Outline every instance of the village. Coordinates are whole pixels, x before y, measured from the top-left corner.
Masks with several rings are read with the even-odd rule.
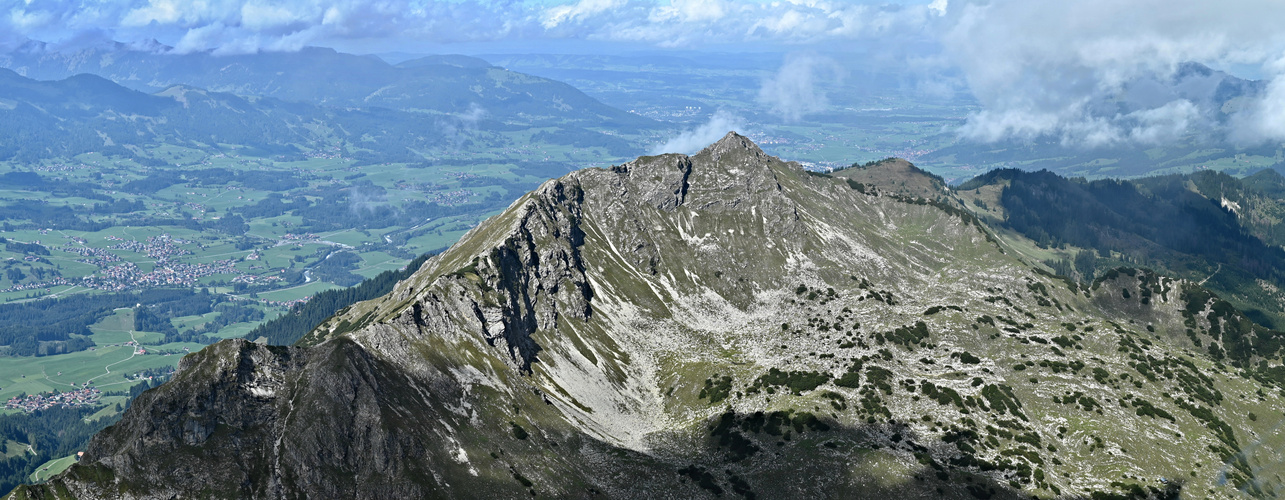
[[[33,412],[56,407],[70,408],[75,407],[97,405],[101,397],[101,391],[94,387],[87,387],[77,390],[65,392],[44,393],[31,395],[22,395],[11,398],[5,403],[5,410],[21,410],[27,412]]]
[[[109,248],[113,249],[131,251],[145,254],[149,257],[161,262],[168,260],[173,257],[191,255],[191,251],[178,247],[182,244],[190,244],[190,241],[173,238],[168,233],[157,236],[152,236],[141,242],[137,240],[120,238],[110,235],[105,238],[121,242]]]
[[[207,264],[203,263],[188,264],[184,263],[166,263],[163,268],[159,266],[152,271],[144,272],[133,262],[125,262],[119,265],[102,269],[94,275],[87,276],[81,280],[81,286],[110,291],[118,291],[147,286],[194,286],[200,278],[218,274],[237,274],[234,260],[228,259]]]
[[[10,292],[28,290],[36,290],[43,289],[47,290],[56,286],[62,286],[72,284],[70,281],[60,276],[58,276],[46,281],[16,284],[4,289],[0,289],[0,292]]]

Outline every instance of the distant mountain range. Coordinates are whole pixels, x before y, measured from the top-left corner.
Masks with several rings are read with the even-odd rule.
[[[642,151],[636,135],[657,129],[656,121],[603,105],[566,84],[496,68],[479,59],[457,56],[431,56],[392,66],[374,58],[341,54],[328,49],[310,49],[297,53],[219,57],[208,54],[168,55],[134,50],[86,51],[73,54],[41,51],[39,45],[29,45],[0,59],[17,70],[0,69],[0,159],[30,161],[94,151],[147,160],[141,149],[161,142],[212,149],[246,147],[245,154],[296,154],[306,150],[337,150],[368,161],[423,161],[423,151],[438,147],[457,148],[466,141],[481,149],[512,143],[496,134],[532,130],[524,136],[533,143],[603,148],[610,155],[632,155]]]
[[[457,115],[462,114],[527,125],[553,125],[572,124],[583,127],[604,127],[627,134],[654,127],[656,122],[600,103],[565,83],[504,70],[482,60],[465,56],[429,56],[391,65],[376,57],[340,53],[328,48],[306,48],[297,52],[267,52],[245,55],[216,56],[208,52],[173,54],[158,44],[142,47],[119,44],[67,52],[52,49],[42,42],[32,41],[0,57],[0,66],[34,79],[53,80],[84,73],[98,75],[135,90],[152,93],[180,84],[245,96],[260,96],[339,107],[379,107]]]
[[[521,132],[522,142],[590,148],[599,146],[612,157],[633,156],[644,149],[641,137],[659,133],[659,122],[602,104],[567,84],[498,68],[482,60],[464,56],[428,56],[391,65],[375,57],[344,54],[330,49],[310,48],[298,52],[224,56],[208,53],[172,54],[159,44],[142,47],[117,44],[68,52],[54,50],[39,42],[30,42],[0,58],[0,86],[0,114],[6,136],[0,140],[0,158],[30,160],[97,150],[130,157],[130,148],[171,141],[197,147],[246,146],[265,154],[289,154],[305,149],[336,149],[370,161],[421,161],[426,148],[472,144],[477,151],[513,144],[499,135]]]
[[[9,70],[0,70],[0,159],[28,162],[95,152],[152,162],[144,148],[164,143],[261,155],[299,155],[301,145],[324,150],[368,138],[378,142],[366,155],[369,159],[416,161],[423,159],[412,152],[446,142],[441,119],[420,113],[375,109],[333,108],[304,103],[293,103],[271,98],[247,98],[177,85],[153,95],[125,88],[98,76],[82,74],[57,81],[38,81],[22,77]]]

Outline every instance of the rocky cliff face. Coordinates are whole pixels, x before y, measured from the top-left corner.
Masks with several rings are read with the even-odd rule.
[[[119,424],[96,437],[81,463],[47,485],[19,489],[14,497],[141,498],[208,497],[535,497],[678,498],[709,497],[982,498],[1120,495],[1167,497],[1181,490],[1216,496],[1275,495],[1278,489],[1283,439],[1273,432],[1281,417],[1278,334],[1258,328],[1198,286],[1139,271],[1115,272],[1087,289],[1041,272],[1002,249],[1009,244],[952,202],[946,190],[914,197],[871,177],[855,180],[812,174],[765,154],[741,135],[731,134],[694,156],[649,156],[609,169],[582,170],[546,183],[433,259],[384,298],[354,305],[327,321],[295,347],[275,348],[228,340],[187,357],[173,381],[140,397]],[[915,189],[937,189],[921,178]]]

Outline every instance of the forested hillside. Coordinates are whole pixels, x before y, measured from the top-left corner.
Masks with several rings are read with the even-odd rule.
[[[970,208],[996,217],[996,222],[1033,240],[1037,245],[1050,249],[1073,247],[1079,249],[1078,263],[1051,261],[1053,267],[1084,269],[1078,276],[1087,281],[1094,278],[1093,269],[1104,269],[1116,265],[1144,266],[1203,283],[1241,307],[1257,321],[1268,326],[1282,325],[1284,310],[1276,289],[1285,286],[1285,254],[1277,235],[1281,229],[1282,200],[1278,197],[1281,175],[1269,169],[1244,180],[1215,172],[1149,177],[1131,180],[1097,180],[1069,179],[1047,171],[1030,172],[1006,169],[993,171],[960,185],[957,190],[972,201]]]

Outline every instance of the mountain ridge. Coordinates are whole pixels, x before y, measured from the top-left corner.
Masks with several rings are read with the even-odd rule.
[[[401,111],[395,126],[372,119],[381,111],[334,109],[270,99],[248,100],[237,96],[181,85],[172,86],[158,94],[149,94],[125,88],[97,75],[82,74],[55,81],[34,81],[4,68],[0,70],[0,114],[4,119],[5,139],[0,140],[0,158],[30,161],[51,155],[72,156],[92,151],[135,159],[148,164],[155,162],[138,148],[167,142],[217,150],[229,144],[260,152],[297,155],[303,147],[324,148],[334,139],[326,130],[309,127],[317,122],[343,124],[332,134],[342,141],[353,141],[346,131],[382,140],[385,151],[375,157],[418,160],[422,157],[398,150],[397,145],[413,145],[424,148],[443,142],[443,138],[430,138],[422,132],[445,128],[436,118]],[[417,128],[420,134],[408,133]]]
[[[267,52],[239,55],[216,55],[210,51],[179,54],[155,47],[138,48],[119,43],[64,52],[34,41],[0,57],[0,66],[34,79],[51,80],[67,78],[82,73],[95,74],[135,90],[151,93],[181,84],[237,95],[270,97],[291,102],[304,102],[331,107],[375,107],[449,115],[477,113],[478,107],[498,121],[533,124],[612,128],[624,134],[656,127],[655,121],[602,104],[565,83],[505,70],[479,59],[460,55],[431,56],[392,65],[376,57],[345,54],[328,48],[308,47],[296,52]]]
[[[1278,215],[1285,212],[1276,194],[1285,179],[1271,169],[1242,180],[1222,173],[1206,171],[1185,175],[1170,175],[1128,180],[1100,180],[1068,179],[1047,171],[1031,172],[1000,168],[956,187],[955,194],[995,228],[1012,231],[1029,240],[1044,256],[1032,260],[1065,260],[1047,256],[1077,253],[1085,270],[1078,272],[1085,283],[1092,281],[1091,267],[1139,266],[1156,269],[1171,275],[1205,283],[1267,327],[1280,325],[1285,308],[1273,289],[1285,285],[1278,270],[1285,264],[1285,254],[1280,247]],[[1063,269],[1060,273],[1072,276],[1071,270]]]
[[[269,347],[229,340],[186,358],[174,381],[141,396],[119,424],[95,438],[83,462],[47,485],[17,490],[15,499],[65,491],[87,499],[103,488],[143,498],[177,495],[272,497],[299,495],[391,498],[399,495],[609,497],[815,496],[941,498],[1079,497],[1174,498],[1184,483],[1220,496],[1268,496],[1279,490],[1277,440],[1269,431],[1278,408],[1264,394],[1278,392],[1280,333],[1253,327],[1239,312],[1198,286],[1136,269],[1111,272],[1086,288],[1043,272],[1006,252],[968,212],[817,174],[764,154],[752,142],[734,133],[696,154],[645,157],[607,169],[584,169],[547,182],[474,230],[380,299],[354,304],[318,327],[296,347]]]

